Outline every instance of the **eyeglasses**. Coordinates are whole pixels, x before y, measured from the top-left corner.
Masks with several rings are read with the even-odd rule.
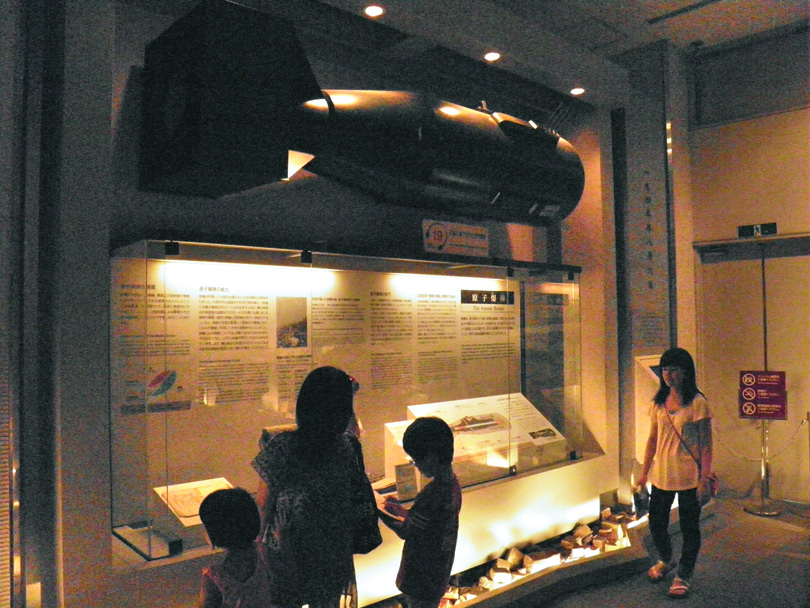
[[[351,379],[352,389],[353,395],[357,393],[360,389],[360,384],[353,376],[349,375],[350,381]]]

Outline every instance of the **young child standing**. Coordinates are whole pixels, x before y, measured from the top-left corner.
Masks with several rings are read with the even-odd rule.
[[[255,541],[260,531],[260,518],[258,508],[252,496],[242,488],[215,490],[205,498],[201,504],[199,514],[212,546],[225,548],[226,552],[223,562],[203,568],[199,602],[199,608],[272,608],[267,566],[261,544]]]
[[[454,440],[452,431],[446,422],[436,417],[420,417],[408,426],[403,436],[403,448],[423,475],[433,480],[419,492],[409,510],[389,498],[380,512],[382,521],[405,541],[396,583],[399,590],[407,596],[409,608],[436,608],[447,589],[455,553],[461,504],[461,488],[452,467]]]

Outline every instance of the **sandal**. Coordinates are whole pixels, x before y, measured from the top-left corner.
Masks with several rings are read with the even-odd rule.
[[[659,560],[648,570],[647,575],[651,582],[658,582],[664,579],[667,574],[677,565],[673,562],[667,563],[663,561]]]
[[[675,598],[684,598],[688,593],[690,588],[690,584],[688,580],[676,576],[671,585],[669,589],[669,596]]]

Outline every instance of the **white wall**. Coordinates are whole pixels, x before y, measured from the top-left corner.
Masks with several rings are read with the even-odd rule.
[[[709,398],[715,417],[715,464],[727,491],[759,500],[762,435],[758,420],[740,420],[738,398],[739,370],[764,370],[766,350],[769,370],[787,372],[788,420],[768,423],[771,458],[770,498],[808,502],[810,498],[810,473],[808,469],[808,426],[801,426],[810,408],[810,373],[806,362],[810,359],[810,280],[810,251],[801,256],[767,259],[764,268],[765,303],[763,299],[763,266],[759,259],[698,264],[696,274],[699,296],[700,385]],[[700,130],[692,133],[693,179],[695,202],[695,239],[702,243],[720,241],[733,246],[738,225],[777,222],[780,235],[810,232],[810,109],[803,109]]]
[[[775,222],[781,235],[810,232],[810,159],[810,107],[714,127],[704,128],[691,133],[693,184],[695,193],[694,240],[699,242],[737,238],[737,226]]]
[[[762,441],[759,421],[741,419],[739,413],[739,372],[745,370],[764,370],[765,351],[764,338],[761,263],[759,259],[705,264],[699,270],[701,298],[700,338],[703,361],[700,386],[709,399],[714,416],[715,466],[723,481],[724,489],[734,495],[750,495],[759,499],[760,462]],[[810,372],[806,363],[810,358],[810,332],[807,321],[810,316],[810,256],[767,260],[765,266],[767,294],[768,370],[786,371],[788,412],[788,420],[769,422],[769,441],[772,457],[770,498],[793,500],[804,503],[810,502],[810,474],[808,470],[808,428],[801,426],[810,408]]]
[[[610,157],[610,123],[608,111],[594,113],[593,124],[581,129],[572,140],[580,152],[586,175],[585,191],[579,205],[563,224],[563,263],[583,266],[583,272],[580,279],[582,310],[582,360],[583,376],[582,387],[583,419],[586,427],[598,444],[607,454],[611,465],[606,472],[605,490],[619,488],[618,472],[619,444],[618,383],[616,321],[615,235],[612,182],[612,166],[609,161]]]
[[[109,521],[108,408],[107,370],[108,366],[108,212],[112,189],[109,127],[112,47],[115,11],[107,1],[66,1],[66,39],[82,41],[65,47],[64,88],[60,164],[57,169],[58,189],[47,194],[58,210],[59,229],[48,236],[54,240],[57,269],[52,287],[52,325],[44,330],[50,331],[54,347],[52,365],[58,445],[56,454],[58,526],[57,558],[61,568],[61,588],[67,606],[105,606],[108,578],[87,574],[107,572],[111,559],[109,533],[101,523]]]
[[[694,203],[692,195],[692,162],[689,135],[689,120],[686,58],[682,54],[671,49],[668,55],[669,88],[668,115],[671,127],[670,158],[670,180],[672,191],[675,239],[677,311],[677,346],[690,350],[699,360],[701,355],[697,348],[695,267],[697,256],[692,246],[694,239]]]

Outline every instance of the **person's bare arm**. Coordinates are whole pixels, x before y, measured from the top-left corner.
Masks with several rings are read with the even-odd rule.
[[[215,583],[211,579],[204,575],[200,588],[198,600],[198,608],[221,608],[223,600],[222,595]]]
[[[700,452],[699,457],[701,469],[703,477],[707,477],[712,470],[713,450],[712,425],[711,418],[705,418],[697,421],[698,443]]]
[[[644,458],[641,474],[636,482],[636,486],[645,486],[647,483],[649,474],[657,448],[657,425],[653,423],[651,426],[645,449]]]
[[[260,481],[256,496],[256,500],[260,515],[261,521],[261,525],[260,529],[263,531],[268,520],[269,513],[268,512],[271,503],[270,498],[270,489],[266,483],[262,480]]]

